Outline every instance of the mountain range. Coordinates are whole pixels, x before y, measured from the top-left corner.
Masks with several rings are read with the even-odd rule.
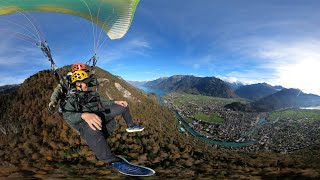
[[[234,82],[224,81],[231,89],[235,90],[239,88],[240,87],[244,86],[244,84],[242,82],[238,81]]]
[[[282,89],[278,87],[276,88],[266,83],[257,83],[259,84],[244,85],[236,89],[235,92],[238,96],[244,98],[255,101],[279,91],[278,89]]]
[[[312,94],[307,94],[298,89],[281,89],[283,90],[274,93],[268,96],[262,98],[252,103],[252,105],[256,110],[261,111],[270,111],[277,110],[285,108],[294,108],[305,107],[316,106],[320,106],[320,96],[319,96]]]
[[[12,85],[8,85],[0,86],[0,94],[4,94],[13,92],[13,91],[21,85],[17,84],[14,84]]]
[[[149,81],[129,81],[127,80],[128,83],[136,87],[142,86],[146,85],[144,84],[148,82]]]
[[[202,95],[219,97],[230,98],[238,97],[246,99],[250,101],[252,106],[248,109],[254,108],[258,111],[268,111],[291,107],[311,106],[320,105],[320,96],[315,95],[311,94],[304,94],[301,90],[293,89],[287,89],[279,85],[275,86],[272,86],[266,83],[260,83],[256,84],[244,85],[238,82],[234,83],[227,82],[215,77],[198,77],[187,75],[176,75],[174,76],[161,78],[145,83],[144,86],[159,89],[163,89],[169,91],[190,93],[191,94],[200,94]],[[296,96],[297,92],[299,92],[300,96]]]
[[[145,86],[158,89],[162,89],[170,91],[190,93],[191,94],[199,94],[208,96],[212,96],[228,98],[236,97],[235,93],[234,92],[225,82],[220,79],[213,77],[197,77],[190,75],[176,75],[166,78],[161,78],[145,83]]]

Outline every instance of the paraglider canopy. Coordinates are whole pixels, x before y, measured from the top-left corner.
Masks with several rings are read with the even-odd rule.
[[[125,35],[128,30],[130,26],[139,0],[4,0],[0,2],[0,15],[10,14],[20,12],[52,12],[69,14],[82,17],[96,24],[100,27],[106,32],[110,39],[117,39],[121,38]]]

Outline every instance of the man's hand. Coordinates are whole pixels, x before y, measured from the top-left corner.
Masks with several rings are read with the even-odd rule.
[[[125,101],[115,101],[114,103],[124,107],[127,107],[128,105],[129,104]]]
[[[48,110],[51,112],[54,108],[56,105],[56,103],[52,101],[51,101],[48,106]]]
[[[94,130],[99,129],[97,130],[101,130],[102,127],[101,122],[102,122],[99,116],[93,113],[83,113],[81,116],[81,118],[87,122],[90,127]]]

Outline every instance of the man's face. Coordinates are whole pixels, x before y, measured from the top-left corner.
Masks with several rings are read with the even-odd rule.
[[[76,86],[77,90],[86,91],[88,90],[87,84],[83,82],[76,82]]]

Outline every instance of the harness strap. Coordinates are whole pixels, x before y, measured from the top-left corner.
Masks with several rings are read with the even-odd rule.
[[[43,41],[45,42],[40,42],[40,44],[36,44],[38,48],[40,48],[42,51],[45,57],[47,57],[50,63],[51,63],[51,67],[54,72],[55,76],[60,84],[61,84],[63,89],[67,91],[69,91],[69,88],[63,77],[61,75],[59,71],[58,72],[58,68],[55,63],[52,57],[50,48],[47,42],[48,41]]]
[[[94,98],[96,98],[96,103],[97,101],[99,108],[98,106],[98,111],[93,110],[89,107],[85,105],[86,101],[85,103],[81,102],[79,95],[75,89],[73,89],[68,92],[70,92],[66,97],[64,104],[66,103],[67,99],[72,98],[73,98],[74,102],[75,101],[77,102],[73,104],[74,106],[75,111],[66,110],[64,107],[64,105],[62,106],[61,107],[64,112],[78,112],[83,113],[87,112],[92,113],[104,113],[108,114],[112,111],[109,109],[103,108],[98,92],[96,96],[92,97],[91,98],[89,101]],[[83,111],[84,106],[87,109],[89,109],[89,111]],[[73,94],[76,96],[74,97],[70,96]]]
[[[99,95],[99,87],[97,78],[95,74],[95,67],[98,60],[97,56],[98,55],[94,54],[91,59],[90,59],[85,63],[88,65],[92,68],[91,69],[91,74],[93,75],[96,86],[96,91]],[[100,111],[104,111],[105,109],[102,105],[100,98],[98,96],[98,108],[102,110]],[[91,61],[92,63],[92,65],[90,66],[90,65]]]

